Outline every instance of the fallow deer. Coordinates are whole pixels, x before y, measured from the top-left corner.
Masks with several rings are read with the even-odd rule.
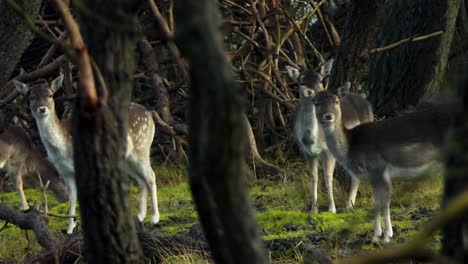
[[[24,130],[18,127],[11,127],[4,130],[0,135],[0,169],[5,169],[8,177],[15,181],[15,185],[20,199],[23,211],[29,208],[23,189],[23,176],[27,174],[39,173],[43,179],[51,180],[51,189],[58,197],[62,198],[64,189],[58,174],[54,167],[52,165],[42,154],[32,142]]]
[[[60,120],[55,111],[55,105],[53,97],[54,93],[61,87],[63,80],[62,74],[50,83],[44,82],[35,84],[30,87],[22,82],[15,81],[16,88],[22,93],[30,92],[29,99],[30,109],[37,125],[41,139],[47,151],[48,158],[56,167],[60,174],[65,180],[70,188],[70,216],[75,215],[77,196],[73,155],[73,150],[70,126],[70,120]],[[146,217],[147,209],[147,188],[150,188],[153,213],[151,222],[155,224],[159,222],[159,215],[155,175],[151,167],[150,158],[150,148],[154,137],[155,129],[155,125],[151,115],[143,106],[137,104],[131,103],[129,108],[128,125],[129,129],[126,143],[127,149],[125,154],[131,168],[130,174],[139,182],[140,188],[140,205],[138,217],[141,222]],[[69,226],[66,233],[71,234],[76,225],[73,218],[70,218]]]
[[[342,120],[345,114],[342,102],[350,87],[349,82],[345,86],[338,88],[338,95],[325,91],[319,92],[314,99],[317,111],[316,115],[324,131],[328,148],[339,163],[354,177],[370,181],[373,193],[374,203],[374,214],[375,226],[373,238],[375,242],[382,235],[381,218],[383,212],[385,226],[384,235],[384,242],[388,242],[393,235],[390,214],[391,188],[391,180],[396,177],[406,177],[418,175],[434,162],[441,159],[441,148],[455,111],[443,104],[429,104],[418,110],[395,117],[357,126],[351,129],[344,127]]]
[[[329,203],[329,212],[336,213],[333,191],[333,174],[335,166],[335,160],[328,150],[325,140],[323,132],[318,123],[315,106],[313,102],[314,98],[318,92],[325,90],[322,81],[331,71],[333,60],[331,59],[320,67],[320,71],[309,70],[302,73],[297,69],[286,65],[289,77],[300,84],[300,101],[297,110],[294,128],[294,133],[296,141],[307,162],[310,175],[312,179],[312,212],[318,212],[317,199],[318,171],[318,160],[321,156]],[[372,108],[368,101],[361,96],[354,94],[349,94],[341,103],[345,113],[342,120],[343,123],[346,128],[351,128],[359,124],[373,121],[373,113]],[[359,184],[359,180],[352,177],[350,194],[347,202],[346,207],[350,208],[354,205]]]

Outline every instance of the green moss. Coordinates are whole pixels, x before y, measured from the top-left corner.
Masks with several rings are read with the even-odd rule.
[[[311,196],[310,180],[306,175],[306,167],[300,162],[290,164],[287,175],[284,180],[259,180],[252,184],[249,192],[257,212],[257,219],[261,235],[265,240],[282,239],[298,239],[319,245],[335,256],[354,254],[358,251],[374,251],[379,247],[370,242],[374,226],[371,191],[368,183],[363,182],[360,187],[355,208],[348,212],[342,212],[348,193],[335,186],[335,201],[339,214],[326,213],[328,205],[327,196],[323,189],[323,179],[320,175],[319,202],[320,213],[310,214]],[[411,238],[429,220],[439,207],[442,190],[442,178],[438,175],[421,180],[409,181],[395,181],[391,209],[392,219],[395,235],[391,243],[400,243]],[[194,224],[199,223],[184,169],[161,166],[154,167],[157,178],[159,204],[161,216],[161,223],[150,229],[159,235],[186,234]],[[0,258],[12,258],[20,261],[27,253],[38,252],[42,250],[35,240],[34,235],[30,232],[30,241],[29,245],[23,233],[17,227],[11,226],[0,233]],[[303,261],[298,248],[292,248],[272,253],[273,263],[295,263]],[[182,252],[180,256],[167,256],[163,263],[207,263],[205,258],[193,252]],[[58,203],[53,196],[48,195],[49,212],[59,215],[66,215],[69,208],[68,203]],[[67,219],[50,217],[49,223],[52,231],[59,237],[64,236],[60,233],[67,228]],[[20,203],[16,192],[0,194],[0,201],[19,209]],[[133,184],[130,189],[130,201],[133,215],[138,214],[139,188]],[[42,202],[42,195],[37,189],[27,189],[26,195],[31,206],[36,201]],[[430,242],[430,248],[437,249],[440,245],[440,235],[436,235]],[[151,207],[147,213],[151,215]],[[150,216],[145,221],[150,222]]]

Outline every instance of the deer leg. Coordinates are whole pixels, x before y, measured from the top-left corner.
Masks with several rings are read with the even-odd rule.
[[[336,162],[336,160],[329,154],[331,153],[324,152],[323,157],[323,166],[325,182],[328,194],[329,204],[329,212],[336,213],[336,209],[334,200],[333,187],[333,174]]]
[[[138,219],[141,221],[139,222],[143,222],[146,216],[147,212],[147,199],[148,191],[146,182],[139,180],[140,192],[140,199],[139,208]]]
[[[373,240],[377,241],[382,234],[381,217],[381,213],[384,212],[385,230],[385,238],[384,242],[388,242],[393,233],[390,218],[390,209],[389,207],[390,203],[391,183],[385,170],[386,169],[378,169],[372,172],[369,172],[374,200],[374,205],[375,227]]]
[[[69,201],[70,205],[69,214],[70,218],[69,219],[69,225],[67,230],[67,234],[72,234],[74,229],[76,225],[73,215],[74,217],[76,213],[77,195],[77,190],[76,183],[73,178],[72,180],[70,176],[70,178],[64,178],[70,190],[69,197]]]
[[[308,164],[310,176],[311,176],[312,190],[312,213],[317,213],[318,211],[318,196],[317,192],[318,184],[318,161],[317,157],[307,157]]]
[[[29,209],[29,206],[26,199],[23,187],[22,169],[17,169],[16,173],[15,174],[16,188],[22,205],[22,209],[25,210]]]
[[[358,188],[360,183],[359,179],[355,178],[356,177],[351,176],[351,185],[350,192],[346,207],[347,209],[351,209],[354,206],[357,194]]]
[[[148,185],[149,187],[148,180],[148,175],[146,166],[139,160],[134,157],[130,156],[129,161],[129,165],[132,171],[131,175],[136,179],[139,185],[140,189],[140,195],[139,212],[137,216],[141,223],[143,222],[147,214],[147,207]]]
[[[155,174],[150,165],[148,165],[147,168],[147,179],[147,183],[150,189],[153,212],[153,216],[151,222],[152,224],[156,224],[159,222],[160,218],[158,206],[157,192],[156,179]]]
[[[385,226],[384,241],[386,243],[390,242],[390,240],[393,236],[393,230],[391,222],[390,206],[391,200],[391,196],[392,186],[390,178],[386,170],[384,177],[383,186],[382,200],[383,198],[383,214]]]

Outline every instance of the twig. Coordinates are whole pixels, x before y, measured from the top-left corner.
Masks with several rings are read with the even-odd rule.
[[[62,0],[52,0],[55,8],[62,18],[65,26],[69,34],[70,40],[70,46],[76,51],[77,57],[77,62],[79,70],[80,82],[81,89],[80,89],[80,96],[84,99],[80,101],[82,109],[85,110],[94,109],[98,104],[98,100],[92,68],[91,62],[88,51],[81,35],[79,27],[76,21],[75,21],[68,8]]]
[[[56,59],[50,63],[43,67],[35,71],[18,76],[14,79],[23,82],[30,82],[37,79],[45,76],[57,69],[67,61],[67,59],[63,54]],[[0,101],[0,108],[1,108],[8,104],[16,98],[20,94],[16,90],[11,93],[5,98]],[[11,90],[14,86],[11,80],[5,84],[2,90]]]
[[[317,15],[323,28],[328,41],[331,46],[331,47],[335,47],[335,43],[333,41],[329,31],[325,22],[322,15],[320,10],[318,10],[317,13]],[[316,5],[312,0],[308,0],[309,4],[314,8],[316,7]]]
[[[298,33],[303,37],[311,48],[315,56],[319,59],[320,63],[324,63],[325,59],[315,46],[308,37],[300,28],[294,20],[289,14],[284,7],[284,6],[281,5],[283,12],[288,19],[295,28]],[[310,17],[313,16],[318,9],[324,2],[324,0],[322,0],[304,19],[306,20]]]
[[[412,37],[400,40],[400,41],[394,43],[387,46],[382,47],[373,49],[369,51],[369,55],[370,55],[383,52],[394,48],[399,46],[405,43],[412,42],[422,41],[430,38],[438,36],[444,33],[444,31],[438,31],[433,33],[417,37]]]
[[[186,61],[182,57],[179,49],[175,43],[173,39],[174,33],[170,29],[168,24],[166,20],[162,15],[159,9],[154,0],[148,0],[148,3],[153,14],[162,32],[166,42],[169,49],[173,55],[177,64],[182,71],[185,78],[189,77],[188,76],[188,65]]]

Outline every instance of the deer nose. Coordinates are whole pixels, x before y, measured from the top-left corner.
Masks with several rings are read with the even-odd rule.
[[[47,107],[43,106],[39,107],[38,108],[38,112],[42,114],[46,113],[47,109]]]
[[[325,113],[324,115],[323,113],[322,119],[323,121],[328,122],[332,122],[336,119],[335,118],[334,114],[330,113]]]

